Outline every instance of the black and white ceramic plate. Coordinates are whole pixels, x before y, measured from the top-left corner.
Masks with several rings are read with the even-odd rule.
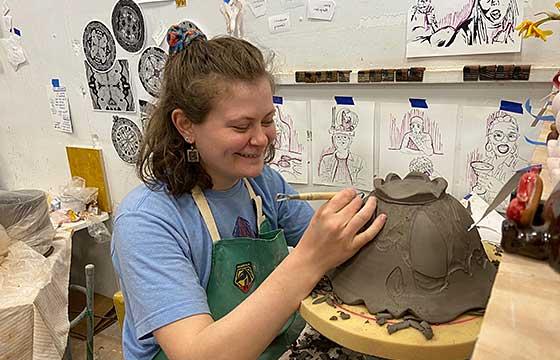
[[[85,27],[82,40],[85,57],[89,65],[95,70],[99,72],[106,72],[111,69],[115,62],[116,56],[116,47],[114,39],[109,29],[104,24],[99,21],[90,21]]]
[[[138,65],[138,72],[141,83],[145,90],[152,96],[157,98],[159,96],[164,69],[167,58],[165,51],[157,47],[147,47],[141,55]]]
[[[130,164],[135,164],[139,151],[140,143],[142,139],[142,135],[138,126],[131,120],[127,118],[114,115],[111,135],[113,145],[119,157],[124,161]]]
[[[112,24],[113,32],[118,43],[128,52],[135,53],[139,52],[143,47],[146,39],[145,30],[145,21],[140,7],[133,0],[119,0],[114,6],[112,14]]]

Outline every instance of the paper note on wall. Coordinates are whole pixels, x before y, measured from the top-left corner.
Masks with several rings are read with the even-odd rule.
[[[268,18],[269,25],[269,29],[270,33],[276,33],[287,32],[291,30],[290,18],[289,14],[282,14],[280,15],[272,16]]]
[[[334,0],[309,0],[307,10],[307,19],[314,19],[331,21],[334,15],[336,4]]]
[[[260,17],[265,15],[267,10],[267,5],[266,0],[247,0],[247,2],[246,2],[249,6],[251,10],[255,17]]]
[[[73,132],[71,117],[67,95],[66,87],[59,87],[47,86],[48,95],[49,99],[49,105],[54,129],[58,131],[69,133]]]

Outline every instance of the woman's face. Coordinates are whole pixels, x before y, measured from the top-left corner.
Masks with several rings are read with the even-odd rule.
[[[496,25],[501,24],[507,12],[510,0],[479,0],[478,3],[481,10],[483,14],[492,24]]]
[[[244,177],[255,177],[261,174],[264,164],[264,160],[268,147],[275,139],[276,131],[273,117],[275,112],[272,100],[272,91],[268,78],[264,77],[252,82],[235,82],[229,85],[229,89],[221,98],[214,102],[213,106],[206,119],[202,124],[192,124],[191,136],[200,155],[201,164],[211,177],[216,190],[224,190],[230,188],[240,179]]]
[[[342,133],[335,133],[333,136],[333,143],[336,149],[341,150],[345,150],[349,149],[352,142],[352,138],[350,135]]]
[[[423,130],[423,125],[421,122],[415,121],[413,122],[411,122],[410,127],[411,132],[416,135],[421,133]]]
[[[496,156],[501,157],[509,155],[511,153],[515,152],[517,147],[515,146],[519,135],[516,125],[510,122],[499,122],[492,126],[488,134],[489,141],[492,147],[492,150]]]

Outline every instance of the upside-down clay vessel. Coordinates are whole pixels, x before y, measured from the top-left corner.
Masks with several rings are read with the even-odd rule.
[[[458,200],[446,193],[447,183],[443,178],[430,179],[422,173],[410,173],[403,180],[397,174],[388,174],[385,180],[377,178],[374,182],[375,190],[369,195],[377,198],[377,214],[384,213],[388,215],[384,227],[374,240],[365,246],[353,257],[333,271],[329,276],[335,293],[344,303],[352,305],[364,303],[370,313],[388,312],[396,318],[409,314],[431,323],[442,323],[450,321],[467,311],[486,307],[497,269],[487,257],[476,228],[467,231],[473,222],[469,213]]]

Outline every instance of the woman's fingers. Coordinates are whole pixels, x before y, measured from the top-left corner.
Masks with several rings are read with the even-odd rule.
[[[355,196],[346,206],[337,213],[341,218],[344,222],[344,224],[348,224],[352,219],[364,205],[364,201],[362,197],[360,196]]]
[[[357,233],[372,217],[375,211],[377,203],[376,198],[371,195],[363,205],[359,211],[353,213],[347,224],[346,229],[348,233],[353,235]]]
[[[357,191],[351,188],[347,188],[338,192],[337,194],[324,205],[324,211],[330,213],[336,213],[345,208],[357,195]]]
[[[381,230],[385,224],[387,218],[387,214],[381,214],[376,217],[372,224],[364,231],[354,237],[353,246],[355,249],[357,251],[373,239]]]

